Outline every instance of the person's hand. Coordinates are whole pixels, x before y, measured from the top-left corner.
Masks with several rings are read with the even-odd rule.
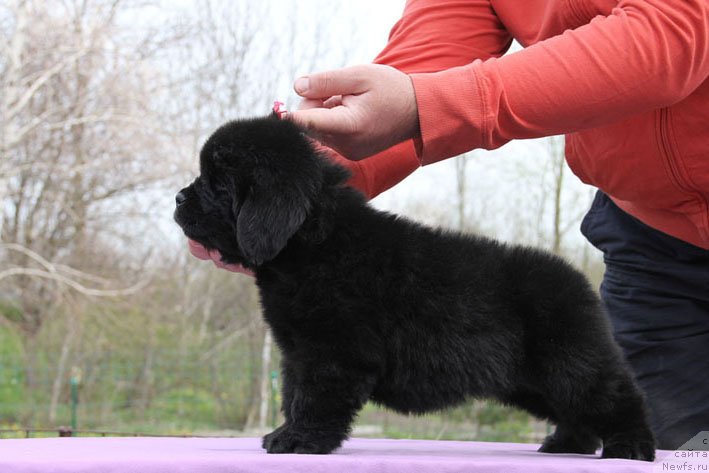
[[[188,244],[189,250],[193,256],[203,260],[211,260],[219,268],[234,272],[245,274],[250,276],[254,276],[253,272],[245,268],[241,265],[227,264],[221,261],[221,254],[216,250],[209,250],[194,240],[188,239]]]
[[[287,118],[304,127],[311,136],[350,159],[358,160],[369,156],[419,134],[418,116],[414,90],[410,78],[405,74],[389,66],[371,64],[356,66],[308,75],[297,79],[294,86],[295,91],[304,98],[299,110],[288,114]]]

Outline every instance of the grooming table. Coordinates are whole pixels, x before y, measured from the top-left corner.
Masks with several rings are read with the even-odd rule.
[[[519,472],[528,473],[609,472],[613,473],[670,471],[663,467],[663,459],[674,452],[659,452],[655,463],[625,460],[603,460],[590,455],[559,454],[554,455],[537,453],[538,444],[527,444],[412,440],[351,439],[332,455],[270,455],[260,448],[260,439],[249,438],[76,438],[0,439],[0,473],[282,473],[412,473],[485,472],[504,473]]]

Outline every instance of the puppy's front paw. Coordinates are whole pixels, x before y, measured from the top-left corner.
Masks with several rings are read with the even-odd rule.
[[[339,447],[346,436],[337,433],[312,430],[299,429],[295,427],[287,425],[283,425],[271,433],[266,435],[263,439],[263,447],[269,453],[324,454],[329,453]]]
[[[284,423],[271,433],[265,435],[262,440],[262,448],[268,450],[269,447],[273,440],[272,439],[280,434],[280,432],[284,430],[287,426],[288,425]]]

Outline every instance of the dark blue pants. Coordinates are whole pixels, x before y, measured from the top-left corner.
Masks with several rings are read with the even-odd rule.
[[[709,430],[709,252],[651,228],[621,210],[604,194],[599,192],[581,226],[582,232],[591,243],[603,252],[606,269],[600,291],[612,321],[615,336],[647,397],[651,423],[661,449],[675,449],[703,430]]]

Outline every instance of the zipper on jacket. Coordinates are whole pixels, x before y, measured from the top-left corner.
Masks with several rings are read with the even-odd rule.
[[[658,139],[658,143],[660,147],[660,152],[666,168],[669,172],[670,177],[675,186],[682,192],[687,195],[700,204],[706,226],[709,212],[709,204],[703,196],[685,179],[681,170],[678,156],[674,153],[674,147],[670,137],[670,109],[666,107],[659,110]],[[704,228],[698,228],[704,239],[708,237],[709,225]]]
[[[683,192],[695,198],[699,197],[685,181],[678,167],[677,158],[673,151],[669,136],[669,111],[666,107],[659,110],[658,142],[660,146],[660,152],[670,176],[676,187]]]

